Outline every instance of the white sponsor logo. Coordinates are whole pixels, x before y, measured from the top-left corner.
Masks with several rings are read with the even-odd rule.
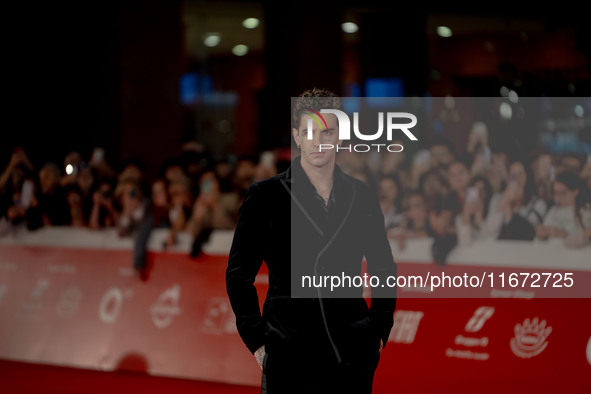
[[[590,337],[587,345],[586,352],[587,359],[590,365],[591,363],[591,337]]]
[[[495,310],[494,307],[482,306],[475,310],[473,314],[467,322],[464,328],[466,332],[474,333],[480,331],[483,327],[487,320],[493,316]],[[478,360],[484,361],[490,359],[490,354],[485,352],[476,352],[471,350],[446,348],[446,357],[451,357],[458,358]],[[469,337],[462,335],[457,335],[454,340],[455,345],[467,347],[487,347],[489,343],[489,337]]]
[[[462,335],[457,335],[455,339],[455,344],[458,345],[462,345],[468,347],[474,347],[476,346],[485,347],[487,346],[489,342],[489,338],[487,337],[476,338],[472,337],[466,337]]]
[[[474,314],[468,321],[465,327],[465,332],[478,332],[483,326],[487,320],[493,316],[495,310],[494,307],[485,306],[481,306],[475,310]]]
[[[156,327],[161,329],[170,325],[176,315],[179,315],[181,311],[178,305],[180,300],[181,287],[179,284],[175,284],[163,292],[152,306],[150,310],[153,322]]]
[[[237,332],[235,317],[228,299],[221,297],[212,297],[209,301],[206,310],[201,330],[209,334],[220,335],[224,333],[233,333]]]
[[[448,348],[446,350],[446,356],[449,357],[477,360],[484,361],[490,359],[490,354],[481,352],[476,352],[469,350],[459,350]]]
[[[417,332],[419,324],[424,314],[422,311],[413,311],[397,310],[394,315],[394,324],[389,336],[389,341],[408,344],[413,343]]]
[[[39,278],[32,290],[28,299],[23,302],[21,310],[17,315],[17,319],[22,320],[37,321],[41,320],[42,312],[44,308],[43,299],[44,295],[49,287],[50,281],[46,278]]]
[[[514,328],[515,336],[511,339],[510,344],[511,348],[515,355],[522,358],[530,358],[538,355],[548,346],[548,342],[546,340],[552,331],[552,327],[546,327],[546,320],[541,320],[541,323],[537,317],[532,320],[526,318],[522,324],[516,324]]]
[[[116,287],[111,287],[105,294],[101,300],[98,311],[99,319],[104,323],[113,324],[117,321],[124,299],[130,299],[133,295],[133,289],[127,289],[125,293],[120,289]]]
[[[56,313],[61,317],[69,317],[74,315],[78,311],[80,302],[82,298],[82,291],[78,286],[73,286],[64,290],[60,293],[60,297],[56,306]]]
[[[30,297],[32,300],[36,300],[42,297],[45,292],[49,286],[50,282],[47,278],[42,278],[38,280],[36,285],[31,292]]]

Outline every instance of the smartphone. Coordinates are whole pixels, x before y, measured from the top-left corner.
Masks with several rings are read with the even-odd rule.
[[[487,132],[487,127],[485,123],[483,122],[475,122],[472,129],[475,135],[485,135]]]
[[[262,165],[269,168],[273,166],[275,161],[275,158],[273,153],[268,151],[267,152],[263,152],[261,155],[261,159],[260,161]]]
[[[20,201],[20,205],[27,209],[30,207],[34,189],[34,184],[32,180],[28,179],[24,181],[22,188]]]
[[[466,199],[468,202],[473,203],[479,200],[479,189],[476,187],[469,187],[467,190]]]
[[[100,148],[96,147],[98,148],[95,148],[92,155],[92,159],[91,159],[93,163],[99,163],[103,161],[104,157],[104,149]]]
[[[213,189],[213,181],[208,179],[209,180],[206,180],[202,181],[201,186],[201,190],[200,190],[202,194],[208,194],[212,193]]]

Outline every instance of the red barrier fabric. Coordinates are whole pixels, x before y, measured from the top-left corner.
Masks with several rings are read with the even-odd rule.
[[[226,255],[205,254],[193,259],[186,254],[149,252],[151,269],[147,280],[141,280],[133,271],[131,251],[42,246],[0,245],[0,359],[104,371],[130,371],[152,375],[251,386],[260,385],[260,370],[237,334],[234,317],[225,292]],[[494,298],[489,291],[475,298],[400,297],[394,318],[395,322],[387,347],[383,351],[374,382],[374,393],[420,393],[429,391],[464,393],[543,393],[552,392],[591,393],[591,298],[564,298],[522,297],[517,293],[497,293]],[[470,265],[440,267],[398,261],[399,275],[409,275],[427,271],[465,272]],[[267,287],[265,270],[258,275],[256,284],[262,304]],[[578,277],[589,281],[587,270]],[[503,268],[496,267],[490,271],[497,273]]]

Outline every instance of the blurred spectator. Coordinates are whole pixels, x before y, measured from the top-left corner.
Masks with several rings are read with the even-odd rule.
[[[447,194],[449,190],[449,186],[446,179],[437,171],[431,170],[422,175],[419,180],[418,187],[418,191],[424,195],[427,206],[430,208],[434,205],[436,199]]]
[[[402,189],[407,189],[413,186],[410,174],[405,165],[406,154],[404,150],[400,152],[393,152],[377,153],[379,156],[379,167],[377,173],[381,175],[395,174],[399,181],[399,183]],[[393,140],[392,143],[395,144],[403,145],[403,141],[399,140]]]
[[[44,226],[58,226],[65,225],[70,223],[70,217],[69,206],[67,202],[63,187],[60,185],[61,171],[55,163],[48,163],[43,166],[39,172],[39,182],[40,186],[39,203],[39,207]]]
[[[167,159],[164,163],[161,170],[161,176],[169,185],[173,180],[186,176],[185,170],[181,159],[176,157],[172,157]]]
[[[410,173],[410,177],[408,187],[412,189],[420,189],[421,187],[420,183],[426,173],[431,172],[435,173],[441,177],[443,177],[440,171],[431,168],[431,154],[428,150],[424,149],[418,151],[413,158],[413,162]]]
[[[82,197],[79,187],[76,183],[69,183],[65,185],[65,194],[67,203],[69,207],[69,214],[70,220],[69,225],[75,227],[85,227],[87,223],[85,222],[84,217]]]
[[[170,206],[168,193],[166,187],[166,183],[161,179],[157,179],[152,185],[152,195],[151,193],[152,201],[153,223],[155,227],[159,228],[164,227],[170,227],[170,219],[169,212]]]
[[[165,244],[167,248],[177,243],[177,234],[188,229],[189,221],[191,217],[192,201],[193,201],[192,194],[193,189],[191,180],[186,175],[178,175],[170,180],[168,188],[169,206],[169,214],[170,232]]]
[[[37,188],[33,171],[33,167],[23,148],[16,148],[13,153],[7,166],[0,177],[0,235],[8,232],[13,225],[25,223],[29,229],[35,229],[42,225],[41,217],[38,208],[38,201],[36,197]]]
[[[469,134],[467,147],[466,150],[473,158],[473,162],[470,171],[471,176],[482,175],[487,171],[491,164],[491,150],[489,146],[488,128],[484,122],[476,122],[472,127]]]
[[[504,188],[508,174],[508,170],[510,162],[510,158],[505,146],[498,143],[495,145],[491,145],[491,165],[486,169],[485,174],[491,186],[494,194],[495,193],[499,192]]]
[[[93,204],[88,224],[91,229],[98,229],[110,227],[115,227],[119,221],[119,214],[115,207],[113,188],[110,182],[104,180],[93,193],[92,198]]]
[[[528,168],[524,162],[517,160],[510,164],[507,185],[503,191],[494,194],[491,200],[489,213],[486,221],[489,234],[496,239],[532,240],[535,236],[535,227],[541,223],[547,211],[547,203],[536,195],[533,180],[533,176],[529,173]]]
[[[448,202],[452,201],[455,193],[451,192],[446,196],[436,196],[433,206],[429,213],[429,227],[432,231],[434,240],[431,249],[432,256],[435,263],[441,265],[445,264],[447,257],[451,251],[457,244],[457,238],[455,228],[455,220],[457,205],[450,206]]]
[[[459,213],[464,202],[467,190],[470,180],[470,174],[469,170],[470,166],[466,162],[457,160],[449,165],[447,173],[448,175],[448,182],[450,187],[450,191],[447,196],[450,199],[449,204],[450,209],[457,213]]]
[[[234,167],[232,161],[230,157],[224,157],[216,161],[214,168],[215,173],[218,180],[221,193],[227,193],[233,191],[233,177]]]
[[[537,155],[532,164],[532,171],[537,195],[550,205],[551,205],[553,201],[552,184],[554,175],[554,167],[552,161],[552,157],[548,152],[544,152]]]
[[[424,195],[419,192],[411,192],[408,198],[405,219],[402,226],[410,238],[419,238],[432,236],[433,234],[428,222],[428,217],[429,213],[427,203]]]
[[[375,176],[379,176],[381,174],[373,171],[370,165],[371,160],[367,160],[372,156],[357,153],[352,150],[352,152],[345,150],[340,150],[337,155],[337,162],[344,172],[353,177],[369,184],[373,187],[377,187]]]
[[[179,158],[185,173],[194,183],[204,171],[211,166],[213,158],[210,152],[201,145],[197,144],[185,144],[182,152]]]
[[[115,190],[115,196],[121,209],[117,226],[119,235],[123,237],[130,236],[136,231],[144,216],[146,205],[142,191],[141,185],[136,179],[130,178],[125,178],[120,181]]]
[[[587,206],[587,194],[581,180],[577,174],[569,171],[565,171],[557,176],[553,184],[553,190],[556,203],[548,212],[544,219],[543,224],[538,225],[536,229],[537,238],[544,239],[551,237],[564,239],[568,241],[569,246],[581,246],[585,243],[584,234],[591,224],[591,211]]]
[[[97,178],[94,169],[88,163],[82,162],[79,165],[79,169],[76,178],[76,183],[78,186],[82,202],[82,207],[84,222],[89,224],[92,209],[94,204],[93,197],[95,182]]]
[[[570,172],[574,173],[578,175],[580,174],[585,164],[585,160],[584,156],[574,152],[566,152],[560,156],[557,167],[556,174],[557,175],[564,172]]]
[[[260,154],[260,159],[258,163],[255,168],[254,177],[255,181],[262,180],[273,176],[277,174],[276,157],[274,153],[270,151],[265,151]]]
[[[337,163],[346,174],[357,173],[362,172],[369,165],[366,160],[366,157],[362,154],[357,153],[352,150],[351,151],[344,149],[338,152],[336,157]],[[300,153],[297,151],[296,155]]]
[[[96,147],[93,151],[89,163],[94,170],[96,175],[98,179],[114,179],[116,175],[115,171],[107,161],[105,157],[105,153],[104,149],[100,147]]]
[[[241,201],[244,196],[248,190],[250,186],[254,181],[254,176],[256,163],[256,159],[250,156],[243,156],[238,159],[234,173],[233,180],[234,188],[240,197]]]
[[[460,213],[466,197],[466,192],[470,180],[469,167],[464,161],[455,160],[450,163],[447,171],[450,190],[444,197],[437,196],[435,200],[435,205],[429,214],[429,224],[434,234],[434,241],[432,247],[432,252],[435,262],[439,264],[444,264],[448,255],[458,242],[456,232],[456,218]]]
[[[0,193],[5,194],[19,189],[24,178],[28,172],[34,171],[34,168],[25,152],[22,148],[19,147],[14,150],[7,166],[0,176]]]
[[[374,179],[373,174],[369,169],[364,168],[363,170],[351,172],[349,175],[361,181],[369,184],[373,187],[375,187],[375,183]]]
[[[407,239],[430,237],[434,235],[429,226],[428,219],[428,207],[426,203],[425,197],[421,192],[413,191],[408,194],[403,220],[402,220],[401,226],[390,229],[387,233],[389,239],[394,239],[398,242],[398,246],[401,251],[405,248]]]
[[[443,173],[447,170],[448,166],[454,161],[455,157],[455,150],[451,141],[446,138],[441,136],[437,136],[431,140],[429,147],[430,156],[431,162],[431,168],[439,171]]]
[[[384,216],[386,230],[388,231],[400,225],[403,219],[402,204],[401,205],[403,196],[401,184],[397,176],[392,173],[388,175],[382,175],[379,182],[378,196],[382,212]]]
[[[485,220],[487,216],[492,195],[492,189],[487,179],[483,176],[479,175],[472,179],[466,192],[466,197],[463,204],[461,215],[457,215],[455,223],[459,246],[466,246],[471,244],[474,240],[488,238],[488,232]]]
[[[124,162],[121,170],[118,176],[118,181],[133,181],[137,183],[141,187],[144,180],[145,167],[144,163],[140,160],[136,159],[129,159]]]
[[[203,243],[207,241],[212,230],[215,229],[234,229],[237,218],[237,212],[239,205],[239,197],[237,193],[221,193],[218,180],[214,171],[207,171],[201,177],[199,181],[199,188],[200,192],[193,206],[192,214],[189,229],[195,238],[192,253],[193,257],[199,254]]]

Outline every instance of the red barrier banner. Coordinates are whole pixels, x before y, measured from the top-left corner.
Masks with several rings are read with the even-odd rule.
[[[147,282],[138,278],[132,269],[132,251],[0,244],[0,359],[113,371],[122,370],[142,371],[153,375],[252,385],[260,385],[260,370],[237,334],[234,317],[225,290],[226,254],[206,254],[194,259],[183,253],[150,252],[149,257],[152,268]],[[591,298],[552,299],[517,293],[494,293],[490,292],[476,298],[444,298],[416,297],[399,299],[389,343],[383,352],[374,383],[374,393],[444,391],[463,393],[542,392],[591,393]],[[465,264],[436,267],[431,264],[398,261],[399,275],[424,274],[426,270],[464,273],[470,266]],[[259,274],[256,284],[262,304],[267,287],[267,277],[264,271]],[[488,270],[497,274],[505,269],[494,267]]]

